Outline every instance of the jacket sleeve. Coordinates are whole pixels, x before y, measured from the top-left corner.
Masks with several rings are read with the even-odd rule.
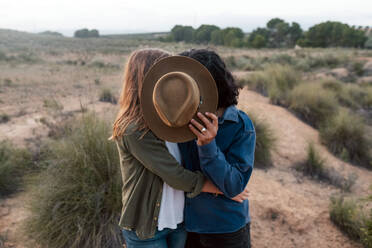
[[[143,135],[139,130],[123,136],[123,141],[125,145],[130,152],[137,160],[141,162],[143,166],[158,176],[170,186],[176,189],[188,192],[187,197],[194,197],[200,193],[204,184],[205,177],[199,172],[195,173],[186,169],[178,163],[175,159],[169,152],[164,141],[160,140],[150,131]]]
[[[255,131],[245,131],[243,134],[236,138],[225,154],[217,147],[215,140],[208,144],[203,146],[198,146],[198,149],[200,160],[201,169],[206,176],[221,190],[226,197],[231,198],[241,193],[246,186],[252,173],[253,168],[256,134],[255,136]]]

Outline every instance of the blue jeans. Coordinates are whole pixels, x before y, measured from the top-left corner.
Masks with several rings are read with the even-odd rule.
[[[136,231],[121,230],[126,243],[126,248],[184,248],[187,236],[187,233],[184,228],[184,224],[179,224],[176,229],[172,229],[166,228],[161,231],[156,231],[155,236],[151,238],[143,240],[139,239],[135,232]]]

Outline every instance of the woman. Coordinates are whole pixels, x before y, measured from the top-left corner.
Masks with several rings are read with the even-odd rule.
[[[123,229],[123,234],[128,248],[135,247],[169,247],[180,248],[185,246],[186,233],[183,227],[184,191],[188,197],[194,197],[202,191],[216,193],[217,189],[212,184],[205,181],[205,177],[199,172],[192,172],[183,168],[180,164],[180,156],[177,145],[173,143],[166,143],[156,137],[148,128],[144,120],[140,106],[140,94],[144,77],[151,66],[161,59],[170,56],[167,52],[155,49],[144,49],[133,52],[128,61],[125,71],[123,86],[120,99],[120,109],[114,124],[112,137],[116,142],[119,151],[123,184],[122,195],[123,207],[119,224]],[[244,192],[241,197],[245,197]]]

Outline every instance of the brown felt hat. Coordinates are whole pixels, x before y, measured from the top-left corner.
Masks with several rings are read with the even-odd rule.
[[[199,62],[191,58],[183,56],[172,56],[160,60],[154,65],[150,69],[145,77],[141,94],[141,105],[145,121],[154,134],[160,139],[173,142],[184,142],[192,140],[196,137],[189,129],[188,124],[192,118],[199,120],[196,116],[197,112],[203,113],[208,112],[214,113],[217,109],[218,99],[218,94],[216,84],[210,72]]]

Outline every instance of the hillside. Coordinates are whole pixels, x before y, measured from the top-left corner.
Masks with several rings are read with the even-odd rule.
[[[124,64],[131,51],[138,48],[157,47],[176,53],[195,47],[204,47],[200,45],[177,43],[164,43],[131,37],[107,37],[96,39],[81,39],[47,36],[0,29],[0,141],[9,140],[17,147],[32,151],[35,158],[44,143],[59,131],[58,125],[86,110],[96,111],[102,119],[112,120],[117,111],[117,105],[99,100],[103,91],[108,90],[112,96],[117,98],[119,94]],[[372,171],[345,162],[336,157],[321,143],[318,130],[302,121],[286,108],[270,103],[270,99],[255,92],[246,86],[240,93],[239,108],[266,122],[273,132],[277,140],[275,149],[272,153],[273,167],[265,169],[255,169],[250,184],[250,204],[252,215],[252,225],[251,230],[253,247],[362,247],[342,233],[329,219],[329,211],[330,197],[340,193],[340,189],[325,183],[309,179],[293,168],[305,159],[308,143],[312,142],[323,158],[327,167],[332,168],[346,178],[351,176],[356,178],[354,186],[348,196],[354,198],[365,197],[372,182]],[[306,58],[325,57],[340,67],[350,58],[370,59],[372,55],[369,51],[342,49],[268,50],[235,49],[218,46],[213,48],[222,56],[237,78],[242,78],[262,69],[265,63],[284,64],[294,60],[304,62]],[[28,199],[30,190],[28,186],[23,186],[17,193],[0,199],[0,247],[4,240],[7,247],[22,248],[30,247],[29,243],[22,233],[24,221],[29,213]],[[312,79],[323,76],[328,78],[334,64],[303,70],[303,77]],[[354,79],[355,85],[369,84],[369,75]],[[337,56],[344,56],[339,62]],[[293,67],[298,66],[293,62]]]

